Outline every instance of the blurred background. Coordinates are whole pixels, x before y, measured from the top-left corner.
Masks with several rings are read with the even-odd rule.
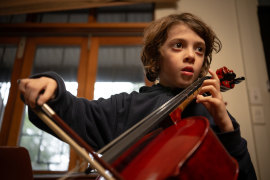
[[[2,0],[0,6],[0,146],[22,146],[28,149],[34,174],[64,172],[77,166],[80,159],[65,143],[38,129],[29,122],[27,115],[28,110],[20,100],[17,84],[17,79],[28,77],[34,74],[49,71],[55,71],[63,77],[67,88],[72,94],[90,99],[106,98],[115,93],[136,91],[143,85],[152,85],[145,78],[140,58],[143,31],[149,22],[172,13],[190,12],[200,17],[213,28],[223,45],[221,52],[214,54],[211,68],[215,70],[221,67],[226,66],[231,69],[239,76],[245,76],[246,80],[238,85],[234,89],[223,94],[228,109],[240,124],[242,136],[247,139],[249,151],[257,173],[258,179],[265,180],[270,179],[270,172],[268,168],[270,164],[270,124],[270,87],[269,83],[270,71],[270,39],[269,32],[270,4],[269,0],[177,0],[148,0],[143,2],[138,0],[116,1],[79,1],[74,2],[65,0],[53,2],[46,0],[38,0],[34,2],[28,0],[20,1],[16,0],[12,1]]]

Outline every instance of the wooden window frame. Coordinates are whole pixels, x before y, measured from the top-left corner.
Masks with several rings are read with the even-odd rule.
[[[0,144],[1,146],[8,145],[8,141],[9,137],[15,132],[10,131],[10,129],[14,129],[14,124],[11,120],[11,116],[16,113],[14,113],[14,107],[16,103],[16,94],[18,87],[17,83],[17,79],[19,79],[20,75],[23,59],[21,56],[20,58],[16,55],[13,66],[10,83],[11,81],[11,83],[8,100],[6,105],[2,123],[0,134]],[[20,38],[18,37],[9,37],[11,38],[3,37],[5,38],[1,38],[0,43],[2,44],[6,44],[17,45],[17,53],[19,48]]]
[[[101,45],[142,45],[142,37],[136,36],[131,37],[129,36],[123,36],[119,37],[111,36],[103,37],[97,36],[87,38],[89,37],[30,37],[26,39],[26,43],[24,55],[20,60],[16,58],[13,69],[11,81],[12,85],[11,87],[8,101],[4,115],[0,138],[1,145],[8,146],[17,146],[18,144],[22,121],[22,117],[24,108],[24,105],[20,98],[20,94],[18,90],[17,79],[25,78],[30,76],[34,58],[36,47],[39,45],[80,45],[81,49],[80,59],[77,78],[78,84],[78,97],[84,97],[88,99],[93,99],[94,91],[94,84],[96,80],[97,67],[98,59],[98,50]],[[71,151],[70,156],[69,170],[74,168],[77,162],[82,160],[75,153],[72,149]],[[56,173],[51,171],[34,171],[35,174],[50,173]],[[14,43],[19,44],[19,38],[13,38]],[[1,39],[0,43],[7,43],[8,40],[4,42]]]
[[[31,71],[34,58],[34,53],[37,45],[74,45],[79,44],[81,47],[81,51],[77,77],[78,85],[78,97],[84,97],[88,99],[93,99],[94,93],[94,84],[96,79],[98,54],[98,50],[101,45],[142,45],[142,36],[144,29],[149,23],[96,23],[94,10],[89,13],[88,23],[68,23],[70,24],[62,23],[29,23],[31,22],[15,24],[0,24],[0,43],[5,44],[16,44],[20,47],[20,42],[24,41],[25,45],[23,56],[19,58],[16,56],[13,67],[11,79],[11,86],[7,104],[5,110],[0,135],[0,146],[17,146],[19,138],[24,105],[20,98],[20,94],[18,90],[17,80],[23,78],[29,77]],[[71,149],[70,157],[69,170],[75,168],[77,161],[81,159]],[[55,173],[59,173],[59,171],[34,171],[34,174]],[[149,81],[145,80],[146,85],[152,85]]]
[[[6,108],[4,114],[3,122],[1,130],[0,138],[2,146],[18,146],[18,144],[22,122],[22,118],[24,107],[24,105],[20,98],[20,94],[18,90],[17,79],[20,79],[29,77],[31,73],[36,47],[39,45],[50,45],[54,46],[61,45],[65,46],[72,45],[79,45],[81,49],[77,78],[78,84],[78,96],[83,96],[84,73],[85,73],[88,49],[88,38],[82,37],[35,37],[33,38],[28,38],[26,44],[24,55],[21,59],[15,59],[14,68],[13,66],[11,85],[9,96]],[[39,173],[55,173],[52,171],[34,171],[34,174]],[[0,43],[8,44],[10,40],[15,38],[6,38],[9,40],[2,41],[1,39]],[[19,40],[15,39],[16,40],[12,40],[16,42]]]

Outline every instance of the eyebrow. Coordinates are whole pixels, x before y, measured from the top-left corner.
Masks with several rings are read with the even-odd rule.
[[[199,41],[194,44],[202,46],[205,48],[206,48],[206,44],[203,42],[201,42]]]
[[[177,42],[182,41],[186,42],[187,40],[183,38],[173,38],[175,39],[168,40],[169,44]],[[204,47],[206,47],[206,46],[205,42],[199,41],[197,41],[193,44],[198,45],[200,45]]]

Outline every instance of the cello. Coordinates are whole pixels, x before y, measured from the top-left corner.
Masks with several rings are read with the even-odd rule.
[[[104,178],[123,179],[166,179],[170,178],[183,179],[237,179],[238,170],[236,161],[230,156],[209,127],[208,120],[202,117],[196,117],[181,119],[181,113],[190,101],[196,96],[203,81],[210,77],[204,77],[199,79],[187,88],[153,112],[102,149],[99,152],[103,154],[102,159],[111,165],[103,169],[109,170],[110,173],[100,173],[104,176],[110,174],[111,177]],[[153,127],[169,119],[174,121],[170,124],[166,123],[163,127],[152,131]],[[229,77],[235,79],[232,75],[225,78]],[[209,166],[205,165],[208,161]],[[56,116],[54,114],[49,116]],[[99,172],[105,170],[98,170]]]

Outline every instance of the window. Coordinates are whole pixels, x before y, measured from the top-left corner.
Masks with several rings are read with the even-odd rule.
[[[26,36],[26,46],[24,49],[24,56],[16,66],[16,70],[11,73],[16,75],[14,79],[24,78],[32,74],[47,71],[55,71],[61,75],[66,82],[67,89],[71,83],[72,89],[68,89],[74,94],[78,93],[78,96],[93,99],[89,94],[95,95],[95,98],[101,97],[108,97],[112,94],[125,91],[129,92],[138,89],[144,82],[144,76],[139,58],[141,47],[141,36],[145,23],[136,23],[139,22],[147,22],[152,20],[153,8],[153,4],[136,5],[101,8],[97,8],[95,12],[96,21],[91,21],[92,24],[96,23],[99,28],[104,28],[105,31],[92,34],[81,30],[82,24],[89,22],[89,10],[64,11],[55,13],[46,13],[30,15],[16,15],[16,18],[21,20],[14,20],[15,16],[0,16],[0,23],[6,23],[27,22],[37,22],[33,27],[38,30],[24,29],[23,23],[10,28],[16,33],[5,32],[10,36]],[[65,144],[55,145],[56,140],[33,126],[29,121],[27,115],[28,109],[24,107],[17,94],[18,90],[16,86],[11,86],[12,92],[12,102],[9,103],[12,111],[17,111],[3,120],[13,125],[4,130],[0,138],[4,137],[6,140],[3,145],[16,145],[27,146],[32,160],[32,166],[34,170],[66,170],[68,161],[70,170],[75,167],[78,161],[77,158]],[[108,94],[102,93],[98,96],[100,83],[112,83],[108,86],[114,87],[111,84],[123,85],[126,89],[110,89]],[[128,27],[127,32],[115,33],[111,33],[109,28],[98,25],[115,25],[115,28],[120,21],[124,31]],[[135,30],[129,32],[131,22]],[[61,29],[62,24],[68,24],[72,24]],[[62,30],[60,34],[58,29],[54,29],[55,25]],[[98,43],[94,44],[94,39],[98,39]],[[22,121],[21,114],[26,114]],[[51,146],[58,147],[53,149],[47,148]],[[15,59],[16,51],[14,51],[13,61]],[[128,22],[126,28],[123,22]],[[111,71],[116,68],[119,72]],[[108,15],[114,19],[107,19]],[[24,30],[20,33],[20,27]],[[40,26],[40,22],[45,23]],[[52,143],[50,146],[47,141]],[[53,151],[58,148],[57,152]],[[132,11],[127,11],[127,8]],[[24,32],[27,30],[31,32]],[[58,163],[61,161],[65,163]]]
[[[94,99],[98,99],[99,97],[108,98],[112,95],[118,93],[125,92],[129,93],[133,91],[138,91],[140,86],[144,85],[144,75],[142,67],[140,60],[140,56],[141,46],[102,46],[99,48],[98,63],[98,68],[97,79],[95,84]]]
[[[121,6],[106,7],[98,8],[97,11],[97,22],[144,22],[148,22],[152,21],[153,17],[152,13],[154,5],[149,3],[146,4],[142,3],[144,4],[140,4]]]
[[[89,11],[88,9],[84,9],[82,10],[64,11],[57,12],[45,13],[38,14],[35,18],[35,22],[46,23],[87,23],[88,21],[88,17]]]
[[[0,128],[1,128],[4,112],[7,102],[9,94],[10,84],[10,82],[12,71],[13,66],[16,54],[17,48],[15,45],[0,45]]]
[[[61,141],[49,134],[41,130],[36,127],[29,121],[28,116],[28,108],[26,108],[24,117],[23,126],[20,138],[20,146],[26,147],[28,150],[31,158],[32,166],[34,170],[67,170],[69,161],[69,146],[65,143]],[[65,80],[66,88],[76,96],[78,84],[77,83],[77,74],[78,64],[80,57],[80,46],[38,46],[36,52],[32,74],[42,73],[48,71],[53,71],[59,74]]]
[[[22,14],[24,15],[14,15],[0,16],[0,23],[9,23],[13,24],[18,23],[22,23],[26,22],[26,14]]]

